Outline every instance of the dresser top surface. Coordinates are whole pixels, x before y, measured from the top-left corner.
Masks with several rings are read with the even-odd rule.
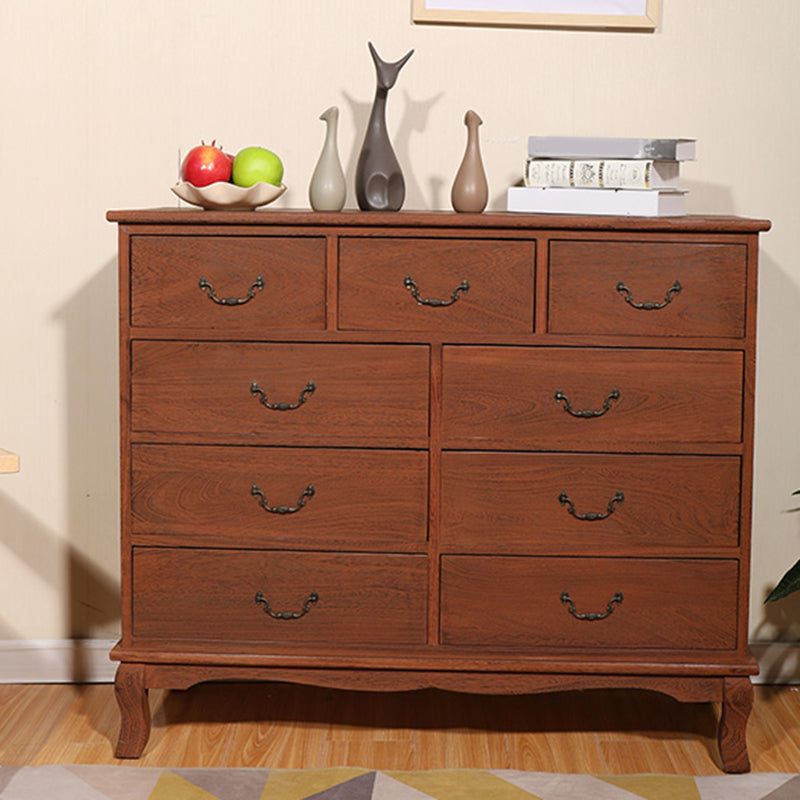
[[[106,216],[109,221],[129,225],[165,225],[308,226],[338,228],[435,228],[517,230],[541,231],[576,230],[684,232],[700,231],[707,232],[750,233],[768,231],[772,225],[768,220],[728,216],[689,215],[678,217],[588,216],[490,212],[478,214],[465,214],[443,211],[366,212],[355,210],[321,213],[302,209],[239,211],[213,211],[194,208],[152,208],[154,209],[109,210]]]

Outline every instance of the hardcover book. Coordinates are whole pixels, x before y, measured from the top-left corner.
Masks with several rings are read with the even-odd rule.
[[[696,140],[689,138],[633,138],[560,136],[530,136],[528,142],[528,155],[535,158],[578,159],[648,159],[682,161],[696,159]]]
[[[548,187],[605,188],[648,189],[679,188],[679,162],[631,159],[619,160],[583,160],[539,159],[529,158],[525,164],[524,181],[526,186],[543,188]]]
[[[639,216],[680,216],[685,214],[684,192],[671,190],[597,189],[523,187],[509,187],[507,195],[507,210],[511,212]]]

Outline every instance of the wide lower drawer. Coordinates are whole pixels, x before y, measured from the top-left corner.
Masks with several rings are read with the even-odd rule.
[[[420,644],[426,641],[427,557],[410,555],[340,554],[160,548],[134,548],[133,553],[133,638],[255,643]]]
[[[131,422],[133,431],[180,433],[198,437],[218,435],[246,437],[266,443],[427,446],[429,349],[425,346],[149,341],[132,342],[131,385]]]
[[[426,546],[428,493],[427,483],[428,459],[425,451],[157,445],[133,445],[131,459],[132,534],[160,543],[176,542],[217,546],[255,544],[262,546],[327,550],[339,549],[396,550]]]
[[[736,547],[739,541],[740,492],[740,461],[737,457],[476,452],[443,452],[442,457],[442,546],[447,551],[530,554],[534,553],[629,554],[684,548],[693,552],[701,548]]]
[[[343,238],[339,242],[339,325],[340,329],[506,332],[530,333],[533,329],[535,243],[522,241],[373,238]]]
[[[579,334],[597,334],[742,337],[744,333],[747,249],[745,245],[702,242],[653,242],[553,241],[550,245],[548,330],[554,333]]]
[[[131,323],[135,326],[225,327],[247,329],[321,329],[325,327],[325,237],[195,236],[134,236],[131,240]]]
[[[735,560],[716,560],[446,556],[442,557],[441,620],[441,639],[447,645],[571,648],[611,648],[702,650],[730,650],[736,647],[738,564]]]
[[[500,449],[656,450],[670,443],[739,443],[742,435],[743,354],[737,351],[449,346],[443,350],[443,444],[447,448]]]

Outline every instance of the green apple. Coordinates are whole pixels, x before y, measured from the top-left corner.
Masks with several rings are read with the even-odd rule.
[[[262,147],[252,146],[243,149],[237,153],[233,161],[232,176],[233,183],[239,186],[249,187],[259,182],[269,183],[277,186],[281,185],[284,169],[280,158],[274,153]]]

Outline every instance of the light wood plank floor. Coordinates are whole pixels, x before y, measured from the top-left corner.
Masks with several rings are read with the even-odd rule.
[[[391,694],[347,692],[281,684],[204,684],[184,692],[152,690],[153,731],[144,756],[138,761],[119,762],[112,756],[118,728],[118,714],[111,684],[89,685],[0,685],[0,764],[126,763],[147,766],[201,766],[299,768],[350,765],[379,769],[492,768],[606,774],[650,772],[703,775],[720,773],[715,737],[718,708],[712,704],[682,704],[659,694],[635,691],[572,692],[521,697],[484,697],[431,691]],[[800,772],[800,692],[793,687],[756,686],[756,701],[748,729],[748,746],[754,771]]]

